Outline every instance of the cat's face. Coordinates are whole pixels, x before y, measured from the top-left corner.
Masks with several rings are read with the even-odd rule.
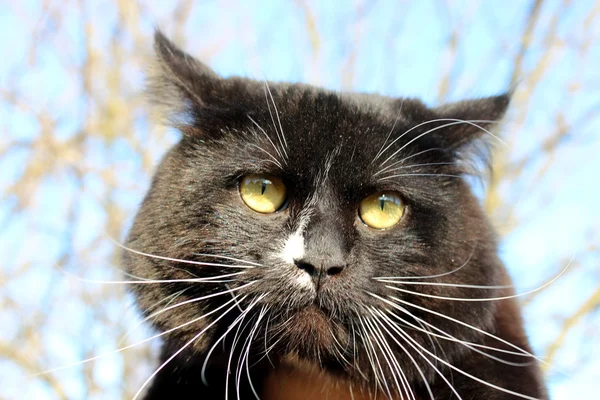
[[[415,277],[427,277],[417,282],[451,282],[469,285],[496,285],[503,271],[496,257],[494,238],[479,206],[463,178],[470,144],[503,115],[508,102],[507,95],[430,109],[416,100],[336,93],[304,85],[268,83],[237,78],[222,79],[158,35],[157,44],[158,61],[152,88],[157,102],[168,107],[172,121],[184,132],[181,140],[164,158],[132,229],[127,245],[134,250],[180,262],[127,252],[124,259],[131,274],[150,279],[183,281],[134,286],[141,308],[147,315],[161,309],[155,303],[172,299],[166,311],[152,318],[161,331],[175,329],[166,339],[204,353],[221,337],[245,329],[255,339],[257,352],[268,350],[273,358],[297,357],[354,376],[397,375],[393,361],[375,369],[374,354],[394,355],[406,374],[418,374],[406,352],[431,340],[422,331],[438,328],[465,341],[478,335],[425,310],[431,310],[483,329],[490,323],[492,303],[443,301],[433,297],[467,298],[492,296],[495,291],[413,284]],[[449,360],[461,347],[452,342],[443,344]],[[431,367],[423,362],[423,373],[432,374]]]

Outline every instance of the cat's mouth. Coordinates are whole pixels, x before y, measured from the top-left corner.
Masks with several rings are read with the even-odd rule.
[[[328,358],[332,349],[336,348],[340,343],[346,341],[343,338],[347,337],[345,328],[331,317],[330,312],[321,308],[315,302],[303,308],[296,310],[282,326],[283,330],[279,330],[279,338],[283,339],[282,343],[285,352],[292,350],[302,358],[312,360],[318,357]]]
[[[314,303],[301,310],[297,311],[292,319],[295,323],[294,325],[301,328],[308,329],[312,332],[320,332],[327,329],[330,325],[330,320],[326,314],[326,310],[318,306],[316,300]]]

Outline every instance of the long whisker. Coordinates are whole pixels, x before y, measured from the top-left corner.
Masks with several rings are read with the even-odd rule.
[[[112,355],[147,342],[159,337],[196,322],[220,310],[232,302],[232,299],[217,308],[199,317],[175,327],[135,343],[92,357],[70,364],[36,373],[32,377],[43,375],[70,368],[89,362]]]
[[[233,291],[230,292],[230,293],[237,306],[240,311],[243,311],[243,308],[242,308],[240,303],[238,299]],[[232,290],[231,289],[228,284],[225,284],[225,287],[230,290]]]
[[[140,280],[98,280],[79,277],[63,269],[63,272],[73,278],[85,283],[108,284],[124,284],[128,285],[133,284],[152,284],[175,283],[215,283],[230,282],[235,280],[221,280],[219,279],[245,274],[245,272],[240,272],[216,276],[212,277],[200,278],[174,279],[154,280],[143,278]]]
[[[213,266],[229,268],[254,268],[253,266],[237,265],[230,265],[214,263],[201,262],[199,261],[185,260],[168,257],[155,255],[147,253],[132,249],[115,241],[114,242],[115,244],[123,249],[133,253],[151,258],[159,259],[169,261],[180,263],[195,265],[208,266]]]
[[[271,105],[269,102],[268,94],[270,94],[270,90],[265,79],[265,85],[264,92],[268,110],[273,124],[274,129],[276,133],[278,141],[281,146],[281,151],[283,151],[284,155],[283,159],[285,164],[286,161],[287,163],[287,153],[278,129],[272,112]]]
[[[154,377],[172,360],[179,354],[188,347],[194,342],[209,329],[232,310],[236,306],[234,305],[229,308],[223,313],[203,329],[191,339],[185,343],[185,344],[158,367],[142,385],[138,390],[134,396],[132,400],[135,400],[139,397],[143,390]]]
[[[459,301],[471,302],[488,301],[495,301],[515,298],[527,295],[541,290],[548,286],[554,282],[558,279],[565,273],[572,263],[574,256],[567,265],[559,274],[549,281],[541,286],[535,289],[521,293],[513,295],[495,297],[485,298],[460,298],[441,296],[426,294],[399,288],[388,285],[385,286],[393,290],[416,295],[424,297],[433,298],[442,300]]]
[[[469,347],[475,347],[487,349],[498,352],[524,357],[531,357],[530,355],[519,352],[513,351],[471,342],[459,339],[451,335],[432,324],[422,319],[417,317],[404,308],[397,308],[413,318],[426,326],[434,329],[439,332],[443,333],[445,335],[440,335],[433,332],[418,328],[418,327],[390,311],[388,312],[389,314],[403,323],[414,329],[425,333],[430,336],[441,338],[445,340],[459,343]]]
[[[232,362],[236,347],[241,338],[239,333],[244,331],[250,322],[249,320],[244,324],[244,319],[248,314],[245,309],[244,312],[229,326],[233,329],[237,324],[237,328],[232,342],[231,348],[229,350],[229,354],[226,373],[225,388],[225,399],[228,399],[229,393],[229,378],[231,375],[231,370]],[[223,340],[223,348],[225,351],[225,338],[227,332],[218,340]]]
[[[397,390],[401,395],[401,390],[404,389],[404,392],[414,400],[414,394],[411,389],[407,379],[396,358],[393,354],[380,330],[375,327],[373,323],[370,322],[368,318],[365,318],[365,322],[371,331],[371,334],[378,338],[376,342],[392,372],[392,377],[396,385]],[[399,374],[401,384],[399,383],[394,370]],[[391,393],[388,393],[391,399],[392,398]]]
[[[241,374],[243,370],[244,359],[246,352],[246,347],[250,342],[252,335],[253,330],[254,332],[254,326],[250,331],[243,343],[242,342],[240,353],[237,361],[237,365],[234,376],[234,380],[236,388],[236,397],[238,400],[241,398],[240,396]],[[249,320],[242,330],[242,331],[250,324],[252,320]],[[226,398],[227,400],[227,393]],[[225,386],[228,387],[228,385]]]
[[[375,394],[379,390],[378,388],[384,389],[383,384],[388,393],[390,398],[392,397],[389,390],[383,369],[380,362],[375,348],[372,342],[371,337],[368,333],[367,329],[365,328],[365,324],[362,317],[360,315],[358,318],[361,325],[364,333],[363,339],[367,341],[368,346],[365,346],[365,349],[369,349],[367,354],[371,353],[370,361],[373,372],[375,376]],[[377,368],[381,374],[381,380],[377,372]],[[376,362],[377,366],[374,366]]]
[[[340,360],[344,361],[347,365],[352,366],[352,362],[351,364],[349,360],[347,360],[343,353],[346,350],[338,340],[330,327],[329,330],[330,334],[333,339],[335,343],[334,349],[338,356],[339,356]]]
[[[488,332],[476,327],[454,318],[438,312],[417,305],[409,302],[405,301],[393,296],[389,296],[392,300],[421,310],[446,319],[461,325],[467,327],[501,342],[511,347],[524,354],[528,355],[537,360],[543,362],[540,358],[510,342]],[[373,293],[368,293],[373,296],[402,311],[398,305]]]
[[[509,146],[496,136],[484,128],[471,121],[466,120],[454,119],[449,118],[447,119],[443,119],[428,121],[432,122],[455,121],[431,129],[419,135],[412,139],[402,146],[384,161],[380,164],[380,168],[387,163],[391,159],[406,147],[420,138],[428,134],[433,132],[450,126],[462,124],[468,124],[476,127],[487,133],[507,147]],[[404,135],[414,129],[424,124],[424,122],[410,129],[398,138],[396,140],[400,139]],[[491,121],[486,121],[487,124]]]
[[[448,120],[446,119],[433,119],[435,120],[431,120],[423,122],[417,125],[412,127],[404,132],[391,142],[381,153],[381,154],[385,153],[388,149],[392,147],[394,143],[398,141],[407,134],[416,129],[422,126],[433,123],[438,122],[445,122]],[[387,160],[380,164],[380,167],[387,162]]]
[[[403,336],[403,337],[417,346],[423,351],[435,359],[436,359],[445,365],[467,377],[472,379],[485,385],[505,393],[511,394],[518,397],[527,399],[532,400],[539,400],[539,399],[517,392],[495,385],[473,375],[468,373],[448,362],[435,355],[426,349],[415,340],[409,335],[401,328],[397,326],[397,332]]]
[[[430,396],[431,400],[434,400],[434,396],[432,392],[431,388],[423,372],[412,355],[410,353],[402,344],[397,341],[395,337],[376,317],[376,313],[378,310],[372,307],[369,310],[375,319],[375,322],[388,333],[388,334],[404,352],[415,366],[418,372],[426,386],[428,392]]]
[[[264,153],[268,155],[271,159],[272,160],[267,160],[264,162],[271,162],[275,164],[279,169],[283,169],[283,167],[279,161],[270,153],[259,146],[255,144],[251,143],[248,144],[248,145],[255,148]]]
[[[248,117],[254,124],[266,137],[277,153],[281,159],[285,159],[278,148],[275,144],[271,139],[270,137],[262,127],[249,115],[247,115]]]
[[[170,306],[149,315],[145,320],[152,318],[167,311],[180,307],[184,305],[193,303],[215,297],[225,294],[231,293],[242,289],[247,287],[253,284],[258,281],[252,281],[237,287],[230,289],[195,298],[190,299]]]
[[[383,279],[375,278],[378,282],[388,283],[408,285],[418,285],[435,286],[450,287],[461,288],[484,289],[501,289],[514,288],[514,285],[499,285],[495,286],[481,285],[473,285],[463,284],[447,283],[425,282],[411,282],[401,281],[390,279]]]
[[[200,253],[191,253],[194,255],[206,257],[210,257],[215,258],[224,259],[237,262],[244,263],[260,267],[265,266],[262,264],[250,261],[240,259],[229,256],[218,255],[214,254]]]
[[[519,363],[511,362],[500,358],[478,349],[477,347],[485,348],[505,353],[513,354],[513,355],[525,357],[530,357],[524,354],[501,349],[496,348],[489,346],[481,345],[458,339],[455,337],[417,317],[405,310],[406,313],[422,323],[444,334],[444,336],[433,333],[433,332],[418,328],[413,324],[409,323],[392,312],[389,312],[389,314],[417,330],[418,330],[430,336],[439,337],[443,339],[461,344],[469,349],[489,358],[502,363],[505,364],[517,367],[522,367],[531,365],[531,362]]]
[[[398,165],[411,158],[433,151],[446,151],[446,149],[440,148],[428,148],[430,149],[423,150],[416,153],[403,158],[400,160],[394,162],[387,166],[382,168],[378,171],[373,174],[373,176],[376,176],[392,168],[397,165]]]
[[[145,310],[148,312],[156,308],[160,304],[166,301],[168,301],[163,309],[167,307],[180,296],[185,292],[191,288],[191,286],[180,291],[174,293],[160,300],[149,307]],[[145,318],[140,321],[134,326],[128,329],[118,342],[118,346],[121,346],[131,332],[135,331],[139,327],[144,324],[144,323],[149,318]]]
[[[220,336],[213,344],[209,350],[205,358],[201,371],[201,379],[204,384],[208,387],[208,382],[206,378],[206,368],[208,364],[209,359],[212,353],[216,348],[220,342],[224,339],[229,332],[234,329],[239,322],[243,320],[252,307],[262,299],[267,294],[263,294],[253,301],[234,321],[230,324],[225,333]],[[243,301],[248,295],[244,295],[233,307],[237,307],[239,302]],[[233,299],[229,301],[234,301]],[[233,348],[231,351],[233,352]]]
[[[268,81],[265,80],[265,85],[272,103],[275,110],[279,126],[281,132],[281,136],[283,140],[283,149],[286,157],[287,159],[287,154],[286,150],[287,146],[287,142],[285,137],[280,118],[277,107],[268,84]]]
[[[235,300],[232,299],[220,306],[216,309],[206,313],[199,317],[170,329],[130,345],[119,348],[114,350],[67,365],[43,371],[32,375],[33,377],[50,373],[57,371],[66,369],[102,358],[114,354],[150,341],[164,335],[196,322],[217,311]],[[145,322],[165,312],[183,305],[207,299],[238,290],[239,290],[252,284],[256,281],[253,281],[241,286],[230,290],[216,293],[192,299],[166,307],[149,315],[141,321],[141,323]]]
[[[397,114],[393,125],[385,139],[377,154],[375,156],[371,162],[371,164],[375,162],[379,157],[382,154],[384,147],[389,139],[395,128],[400,116],[403,106],[405,100],[403,97]]]
[[[397,171],[402,169],[420,167],[430,166],[449,165],[457,165],[457,163],[455,162],[433,162],[431,163],[426,163],[414,164],[402,165],[395,168],[390,169],[389,171]]]
[[[273,363],[268,354],[269,350],[269,346],[267,344],[267,336],[269,328],[269,324],[271,316],[271,314],[269,314],[267,318],[267,320],[265,324],[264,337],[264,350],[265,348],[264,356],[259,359],[260,362],[265,356],[273,368],[274,369],[275,367]]]
[[[409,279],[429,279],[436,278],[449,275],[455,273],[465,267],[470,261],[474,253],[477,246],[475,244],[471,250],[471,252],[467,260],[461,265],[453,270],[438,274],[423,276],[417,276],[395,277],[374,277],[374,279],[391,279],[389,280],[398,279],[406,280]]]
[[[417,176],[422,177],[443,177],[462,178],[462,176],[453,174],[442,174],[422,173],[414,173],[410,174],[399,174],[388,176],[383,177],[378,179],[378,181],[382,181],[395,178],[402,177],[413,177]]]
[[[260,325],[260,323],[265,314],[266,314],[267,306],[263,306],[260,312],[255,325],[250,334],[244,357],[245,361],[244,363],[245,365],[246,373],[250,387],[256,399],[261,400],[252,382],[249,369],[249,365],[248,365],[250,349],[252,344],[252,341]],[[239,385],[238,386],[238,399],[240,398]],[[238,384],[241,378],[239,374],[238,376]],[[240,369],[240,373],[241,375],[241,367]]]
[[[226,378],[225,387],[225,399],[228,400],[229,388],[229,381],[231,362],[238,340],[242,337],[238,337],[239,333],[244,331],[246,327],[251,321],[250,319],[240,330],[241,325],[241,321],[249,314],[252,308],[260,301],[270,293],[265,293],[253,301],[244,312],[244,316],[240,322],[234,338],[232,348],[230,351],[230,356],[228,362]],[[237,398],[240,399],[239,393],[240,375],[237,371],[234,377],[235,379]],[[247,338],[246,341],[242,346],[239,359],[238,357],[238,366],[236,369],[240,371],[241,359],[244,353],[245,344],[248,340]]]
[[[451,383],[447,379],[441,371],[437,368],[433,362],[423,355],[423,353],[409,341],[405,339],[410,336],[406,334],[404,335],[400,332],[403,332],[397,324],[396,324],[388,317],[379,310],[375,310],[380,316],[388,325],[392,330],[399,334],[406,344],[407,344],[420,355],[423,360],[428,363],[441,378],[448,386],[453,393],[457,396],[459,400],[462,400],[462,398]],[[390,336],[397,344],[403,348],[399,342],[394,335],[390,334]],[[404,350],[406,351],[408,355],[408,351]]]

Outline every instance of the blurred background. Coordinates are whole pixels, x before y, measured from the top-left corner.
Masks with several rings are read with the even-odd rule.
[[[554,283],[521,298],[529,334],[537,354],[547,360],[544,370],[553,399],[594,399],[600,391],[600,209],[598,200],[600,176],[600,1],[537,0],[533,1],[484,0],[228,1],[124,1],[0,0],[0,277],[0,399],[129,399],[151,372],[159,340],[147,341],[117,353],[113,351],[142,341],[152,335],[138,317],[131,297],[122,284],[99,282],[122,279],[115,240],[123,238],[160,157],[177,138],[177,133],[156,124],[147,113],[143,92],[144,69],[151,54],[153,26],[160,26],[172,39],[222,74],[311,83],[333,89],[419,97],[431,105],[470,96],[493,95],[516,85],[514,99],[501,135],[508,147],[496,147],[493,178],[485,186],[484,203],[502,238],[501,253],[522,293],[541,287],[571,262],[569,269]],[[65,366],[69,367],[41,375],[35,373]],[[76,365],[78,361],[97,356],[97,360]]]

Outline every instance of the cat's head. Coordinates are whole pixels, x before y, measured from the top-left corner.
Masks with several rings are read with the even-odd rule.
[[[190,349],[204,353],[218,338],[233,336],[237,329],[254,329],[258,350],[269,349],[271,358],[295,357],[355,376],[378,376],[372,354],[389,352],[396,355],[406,374],[417,373],[404,351],[415,354],[411,347],[430,343],[423,331],[437,328],[461,340],[474,339],[478,332],[447,321],[439,313],[482,329],[491,325],[492,302],[456,302],[438,298],[470,298],[494,296],[495,289],[426,285],[430,282],[494,286],[502,280],[504,270],[497,258],[494,236],[476,198],[463,178],[479,143],[492,135],[488,132],[503,115],[510,99],[508,95],[465,101],[432,108],[415,99],[335,92],[301,84],[284,84],[233,77],[223,78],[182,51],[157,32],[155,47],[158,59],[151,72],[150,89],[153,100],[170,123],[182,132],[181,139],[163,159],[130,233],[126,246],[141,253],[125,252],[125,263],[130,274],[143,278],[178,282],[133,285],[141,308],[161,331],[174,330],[164,337],[178,347],[193,339]],[[442,343],[448,359],[459,356],[459,346],[451,341]],[[380,373],[394,373],[393,362]],[[429,365],[423,365],[424,373],[432,373]]]

